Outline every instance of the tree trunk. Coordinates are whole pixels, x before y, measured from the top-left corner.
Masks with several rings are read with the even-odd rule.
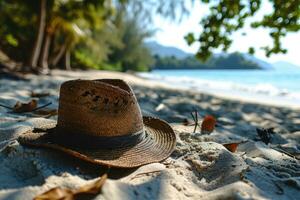
[[[37,67],[39,57],[42,45],[46,23],[46,0],[40,0],[41,4],[40,5],[39,24],[38,27],[39,25],[37,36],[34,45],[29,63],[30,67],[35,68]]]
[[[67,50],[65,54],[65,69],[67,70],[71,70],[70,59],[70,50]]]
[[[50,62],[50,65],[56,67],[58,63],[63,56],[66,50],[66,45],[65,44],[60,47],[59,51]]]
[[[40,62],[40,66],[41,66],[43,71],[47,71],[49,70],[48,63],[49,52],[51,41],[51,34],[49,33],[47,33],[45,40],[43,49]]]

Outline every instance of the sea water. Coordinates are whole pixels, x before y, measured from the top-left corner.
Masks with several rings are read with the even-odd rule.
[[[280,105],[290,105],[300,108],[300,69],[295,69],[293,70],[154,70],[148,73],[140,73],[141,76],[152,79],[174,86],[187,89],[191,89],[223,96],[255,101]]]

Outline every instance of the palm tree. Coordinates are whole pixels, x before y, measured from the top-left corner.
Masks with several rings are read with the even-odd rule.
[[[64,54],[65,58],[65,65],[66,69],[71,69],[70,62],[71,51],[76,45],[80,41],[87,35],[92,32],[92,29],[98,29],[102,27],[103,23],[106,19],[105,17],[110,10],[110,4],[103,4],[103,1],[98,0],[90,1],[75,1],[55,0],[51,6],[48,16],[48,22],[45,29],[45,36],[42,53],[40,59],[40,65],[44,70],[48,70],[49,55],[51,44],[56,42],[55,38],[63,38],[63,42],[60,44],[53,44],[60,47],[55,56],[52,57],[50,64],[55,66],[61,59]]]
[[[44,34],[44,32],[46,24],[46,10],[47,12],[46,5],[46,0],[41,0],[40,3],[40,8],[39,19],[38,30],[34,45],[29,63],[29,66],[33,68],[36,68],[38,63],[39,56],[41,51]]]

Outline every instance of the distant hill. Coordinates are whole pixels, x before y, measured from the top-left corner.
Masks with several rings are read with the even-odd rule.
[[[265,70],[271,70],[273,69],[273,65],[265,61],[255,57],[255,56],[245,53],[242,53],[243,57],[249,61],[253,62],[259,65],[260,67],[261,68]],[[226,53],[218,53],[213,55],[216,57],[225,56],[229,54]]]
[[[188,53],[178,48],[169,46],[165,46],[158,43],[154,41],[148,41],[150,42],[146,42],[145,44],[149,49],[153,55],[157,55],[161,57],[169,57],[173,56],[177,58],[178,59],[184,59],[188,57],[193,56],[193,54]],[[273,68],[271,64],[266,62],[251,55],[247,54],[243,54],[244,57],[248,60],[257,64],[263,69],[271,69]],[[226,56],[226,53],[218,53],[220,54],[215,54],[214,57],[225,56]]]
[[[158,43],[153,41],[150,41],[145,43],[146,47],[150,50],[153,55],[158,55],[161,57],[169,57],[173,56],[179,59],[182,59],[192,55],[178,48],[174,47],[166,46],[159,44]]]
[[[197,58],[193,56],[189,56],[185,58],[181,59],[177,58],[173,56],[169,57],[161,57],[158,55],[154,55],[155,63],[153,66],[153,69],[166,69],[164,70],[171,69],[171,70],[178,69],[198,69],[196,70],[203,69],[211,70],[214,69],[228,69],[245,70],[256,69],[260,70],[263,69],[257,63],[247,60],[242,54],[238,53],[233,53],[229,54],[221,55],[217,56],[213,56],[210,58],[205,62],[200,62]]]
[[[279,61],[272,64],[274,68],[274,69],[279,70],[293,70],[297,69],[300,70],[300,66],[284,61]]]
[[[158,43],[154,41],[150,41],[145,43],[145,44],[149,49],[151,51],[152,55],[157,55],[162,58],[166,57],[170,57],[174,56],[178,60],[184,60],[189,58],[187,57],[191,57],[194,55],[189,53],[188,53],[178,48],[169,46],[165,46]],[[242,53],[243,57],[247,60],[258,65],[260,69],[269,70],[290,70],[299,69],[300,71],[300,66],[284,61],[279,61],[271,64],[252,55],[246,53]],[[213,55],[214,58],[218,58],[221,56],[225,57],[229,54],[223,53],[219,53]]]
[[[270,70],[274,69],[272,64],[271,64],[267,62],[257,58],[252,55],[244,53],[243,56],[248,60],[258,64],[260,67],[266,70]]]

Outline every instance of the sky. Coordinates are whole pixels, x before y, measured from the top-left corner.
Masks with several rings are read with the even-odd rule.
[[[242,52],[247,52],[249,47],[253,46],[256,50],[255,56],[268,62],[273,63],[279,61],[285,61],[300,66],[300,61],[299,57],[300,53],[300,32],[296,33],[289,33],[282,41],[282,46],[288,50],[287,54],[275,54],[268,58],[265,55],[264,51],[259,49],[261,46],[272,45],[272,40],[269,35],[269,31],[263,28],[253,29],[248,26],[246,26],[243,30],[233,34],[232,36],[234,42],[228,52],[233,52],[237,51]],[[202,17],[209,13],[209,11],[207,7],[200,3],[200,1],[195,1],[190,13],[187,17],[185,17],[179,22],[170,21],[163,18],[159,16],[154,16],[154,26],[158,29],[152,40],[156,41],[161,44],[167,46],[173,46],[181,49],[187,52],[191,53],[195,53],[199,47],[196,43],[189,47],[183,37],[188,34],[186,33],[192,32],[196,35],[201,32],[201,26],[199,23]],[[265,14],[272,11],[272,7],[267,1],[263,1],[262,9],[257,14],[252,20],[252,21],[260,19]],[[245,31],[246,36],[241,35]]]

